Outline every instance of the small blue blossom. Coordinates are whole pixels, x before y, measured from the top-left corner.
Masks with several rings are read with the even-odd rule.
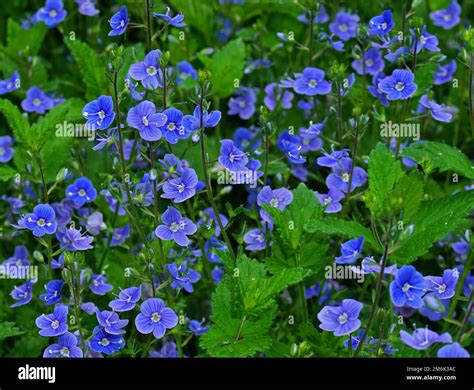
[[[352,178],[351,175],[352,159],[347,157],[342,158],[340,162],[332,168],[332,173],[327,176],[326,180],[326,184],[329,189],[334,188],[346,193],[354,191],[356,187],[357,188],[365,184],[367,180],[368,176],[365,170],[359,167],[354,167],[352,171]],[[349,190],[349,182],[351,182],[351,187]]]
[[[164,21],[168,24],[175,27],[180,28],[186,26],[186,24],[181,22],[184,20],[184,16],[181,12],[176,15],[173,17],[171,17],[171,11],[169,7],[167,7],[167,10],[165,14],[153,13],[154,17],[158,18]]]
[[[246,153],[237,148],[232,140],[228,139],[224,139],[220,141],[222,145],[218,159],[219,163],[225,168],[230,171],[247,171],[246,165],[248,162],[248,157]]]
[[[164,224],[158,226],[155,230],[155,234],[159,239],[166,240],[174,240],[179,246],[185,247],[189,245],[189,240],[187,235],[192,235],[197,231],[197,227],[190,219],[183,217],[179,211],[172,207],[168,207],[166,211],[162,215],[161,220]]]
[[[14,150],[11,146],[13,142],[12,138],[9,136],[0,136],[0,163],[6,163],[10,161],[13,156]]]
[[[31,87],[26,93],[26,97],[21,103],[23,110],[27,112],[35,112],[41,115],[53,108],[54,104],[52,99],[45,92],[40,89],[36,87]]]
[[[446,83],[452,80],[453,76],[457,69],[457,65],[455,60],[453,60],[448,63],[444,65],[440,64],[438,68],[435,73],[433,83],[436,85],[441,85]]]
[[[175,263],[167,264],[166,267],[168,272],[172,279],[172,284],[171,284],[174,289],[178,289],[183,288],[186,292],[191,293],[194,291],[193,284],[200,280],[201,274],[197,271],[188,267],[184,262],[179,265]]]
[[[76,180],[73,184],[67,187],[66,192],[66,197],[74,202],[75,206],[80,207],[84,205],[85,203],[89,203],[95,200],[97,192],[92,183],[87,177],[81,177]]]
[[[329,25],[330,31],[338,37],[344,42],[352,38],[356,37],[358,28],[359,16],[354,14],[350,14],[343,11],[341,11],[336,14],[334,22]]]
[[[29,281],[25,283],[19,286],[15,286],[13,290],[11,291],[10,295],[13,299],[17,301],[17,302],[13,304],[9,307],[14,308],[27,304],[31,301],[32,297],[32,288],[35,282]]]
[[[67,332],[68,328],[67,322],[68,306],[59,304],[55,307],[53,313],[48,315],[44,314],[36,318],[35,324],[40,328],[39,334],[44,337],[57,336],[61,335]]]
[[[352,264],[360,257],[364,241],[364,236],[357,237],[358,238],[344,242],[341,246],[341,256],[334,259],[337,264]]]
[[[106,130],[112,123],[115,117],[115,113],[113,109],[113,102],[112,97],[102,95],[96,100],[94,100],[86,104],[83,109],[82,112],[83,117],[87,120],[86,124],[87,130]]]
[[[201,322],[199,322],[195,320],[191,320],[189,324],[189,329],[197,336],[199,336],[207,332],[208,332],[209,328],[208,327],[203,325],[203,321]]]
[[[445,270],[442,277],[434,276],[429,276],[425,277],[426,287],[427,291],[434,291],[437,296],[441,299],[448,299],[453,297],[455,293],[457,283],[460,275],[458,270],[456,268]]]
[[[141,311],[135,319],[135,324],[138,331],[143,334],[148,334],[153,333],[154,337],[161,339],[165,334],[167,329],[173,329],[178,323],[178,317],[173,310],[165,306],[164,301],[158,298],[150,298],[143,302],[140,309]]]
[[[324,330],[334,332],[334,336],[340,336],[352,333],[361,326],[361,322],[358,318],[359,314],[363,307],[362,303],[352,299],[344,299],[341,306],[326,306],[317,314],[317,318],[322,323],[318,326]]]
[[[237,97],[229,99],[228,105],[229,109],[227,113],[230,115],[238,115],[242,120],[246,120],[252,117],[255,112],[255,108],[256,98],[255,92],[250,88],[240,88],[236,93]]]
[[[342,206],[340,202],[345,196],[343,192],[335,188],[330,188],[327,194],[321,194],[315,191],[315,195],[316,195],[321,205],[326,206],[324,210],[325,213],[336,213],[342,210]]]
[[[395,25],[393,19],[392,10],[384,10],[381,15],[376,16],[372,18],[369,22],[369,33],[375,35],[386,35],[392,30]]]
[[[109,302],[109,306],[116,312],[123,312],[132,310],[135,306],[139,300],[141,296],[141,287],[139,286],[137,287],[131,287],[121,290],[117,298]]]
[[[42,237],[46,234],[54,234],[57,229],[57,224],[56,217],[54,209],[47,204],[40,204],[34,207],[33,213],[26,214],[24,218],[24,224],[27,229],[32,230],[34,236],[38,237]]]
[[[182,124],[189,133],[198,130],[201,126],[201,121],[200,108],[198,105],[194,110],[193,115],[185,115],[182,119]],[[209,113],[205,110],[202,120],[202,125],[204,128],[213,127],[217,126],[221,118],[221,112],[217,110],[214,110]]]
[[[168,181],[163,185],[163,193],[160,197],[167,199],[173,199],[173,203],[180,203],[194,196],[196,192],[196,188],[198,183],[198,177],[194,169],[189,168],[180,175],[180,177],[175,178]]]
[[[83,358],[83,351],[79,347],[80,341],[73,333],[67,332],[58,337],[58,343],[50,345],[45,349],[43,354],[43,358]]]
[[[453,108],[447,106],[443,104],[439,104],[435,101],[428,98],[428,95],[424,94],[420,99],[420,105],[417,110],[418,113],[424,113],[429,112],[433,118],[438,121],[443,122],[450,123],[453,119],[453,112],[454,112]]]
[[[95,352],[99,353],[103,353],[107,355],[111,355],[115,353],[121,349],[125,347],[125,340],[122,336],[118,335],[108,334],[105,330],[98,326],[94,328],[93,332],[93,336],[89,343],[91,349]]]
[[[456,0],[452,0],[448,8],[444,9],[437,10],[430,13],[430,17],[433,22],[434,26],[439,26],[446,30],[448,30],[460,23],[461,10],[461,6],[457,2]]]
[[[128,324],[129,320],[121,320],[118,314],[113,311],[106,311],[108,310],[100,311],[97,307],[95,311],[97,320],[99,324],[108,334],[117,335],[124,334],[125,332],[123,328]]]
[[[104,274],[92,274],[92,279],[91,283],[89,287],[92,292],[97,295],[104,295],[108,292],[112,290],[114,288],[109,284],[107,283],[107,279]]]
[[[182,61],[177,64],[177,74],[176,78],[177,80],[177,84],[180,85],[184,83],[187,78],[191,78],[192,79],[197,80],[197,72],[194,68],[192,64],[186,61]]]
[[[56,303],[60,300],[61,300],[62,296],[61,294],[64,283],[62,280],[51,280],[45,285],[46,293],[47,294],[43,294],[39,297],[41,301],[45,302],[46,305],[52,305]]]
[[[406,305],[413,308],[420,308],[423,304],[421,297],[424,295],[426,286],[425,280],[421,274],[416,271],[415,267],[410,265],[401,267],[398,271],[395,280],[390,283],[390,294],[393,304],[398,307],[401,307]]]
[[[156,113],[155,104],[146,100],[129,109],[127,116],[127,124],[133,128],[138,129],[141,138],[146,141],[156,141],[162,138],[162,134],[161,127],[167,122],[167,116],[163,113]]]
[[[88,16],[94,16],[100,13],[100,10],[99,10],[95,8],[96,4],[95,5],[95,0],[75,0],[78,6],[78,12],[83,15]]]
[[[141,82],[144,88],[154,90],[158,88],[163,86],[162,79],[162,71],[160,68],[159,61],[162,55],[160,50],[156,49],[149,52],[145,57],[143,62],[136,63],[131,65],[129,72],[130,77],[133,79]]]
[[[400,337],[403,342],[407,345],[415,349],[420,350],[424,350],[431,346],[434,343],[452,343],[452,336],[448,333],[444,333],[439,335],[435,332],[428,329],[428,327],[423,328],[419,328],[414,331],[412,335],[407,332],[403,330],[400,331]]]
[[[245,234],[243,238],[243,242],[247,244],[245,248],[246,250],[253,251],[262,250],[266,248],[266,241],[267,241],[265,233],[262,229],[252,229]]]
[[[172,107],[167,109],[163,113],[167,119],[165,123],[160,127],[161,132],[163,136],[168,142],[172,144],[176,144],[179,139],[185,139],[189,137],[190,133],[186,127],[182,125],[183,116],[182,111]]]
[[[63,9],[63,0],[47,0],[44,7],[40,8],[36,15],[37,19],[45,23],[48,27],[52,28],[64,20],[67,14],[67,11]]]
[[[299,94],[308,96],[323,95],[330,93],[332,89],[332,84],[324,79],[325,75],[324,71],[320,69],[312,67],[309,67],[304,69],[302,73],[297,75],[294,84],[294,91]]]
[[[414,77],[413,73],[407,70],[402,69],[398,69],[393,71],[392,75],[388,76],[383,79],[379,81],[378,87],[380,91],[387,94],[387,100],[394,100],[407,99],[413,95],[417,91],[417,86],[414,82]]]
[[[423,49],[430,51],[437,52],[441,50],[438,46],[439,42],[436,36],[431,34],[426,31],[426,24],[422,29],[420,36],[418,36],[412,28],[411,32],[413,44],[411,48],[411,52],[419,53]],[[416,49],[415,47],[416,44]]]
[[[374,76],[383,71],[385,65],[382,56],[381,52],[376,48],[369,48],[364,54],[364,58],[359,59],[352,61],[352,66],[356,71],[360,75],[368,74]]]
[[[123,34],[126,30],[129,22],[128,16],[128,12],[126,6],[122,6],[118,12],[112,16],[109,22],[110,25],[112,29],[109,33],[108,35],[110,36],[114,36]]]
[[[0,80],[0,95],[2,95],[11,92],[20,88],[20,76],[18,72],[19,71],[14,71],[11,77],[8,78],[4,80]]]
[[[442,347],[438,350],[437,355],[438,358],[469,358],[470,356],[469,352],[465,349],[457,342],[454,343],[450,344],[449,344]]]

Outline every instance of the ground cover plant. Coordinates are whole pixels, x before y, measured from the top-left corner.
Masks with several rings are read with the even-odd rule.
[[[120,1],[68,0],[26,1],[10,0],[0,8],[0,216],[0,355],[4,357],[426,357],[470,357],[473,352],[473,254],[471,249],[474,201],[473,28],[474,2],[451,0],[408,1],[220,0]]]

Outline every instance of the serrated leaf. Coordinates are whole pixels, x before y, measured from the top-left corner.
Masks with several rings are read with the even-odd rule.
[[[94,100],[104,93],[104,88],[108,83],[105,75],[106,69],[105,63],[96,53],[92,48],[85,43],[78,40],[73,40],[65,38],[65,44],[68,46],[81,74],[81,78],[84,82],[86,86],[86,96],[88,100]]]
[[[365,197],[367,206],[375,216],[380,216],[388,207],[387,200],[397,182],[404,174],[401,164],[395,157],[394,153],[387,149],[384,144],[378,143],[371,153],[368,168],[369,188]]]
[[[17,336],[22,334],[25,333],[25,332],[17,328],[15,323],[11,322],[1,322],[0,325],[0,340],[2,340],[6,338],[11,337]]]
[[[26,30],[21,27],[17,22],[10,18],[7,23],[7,47],[6,51],[11,58],[17,59],[19,51],[24,51],[30,56],[35,57],[41,47],[48,28],[42,23],[38,23],[34,25],[29,29]]]
[[[234,82],[242,78],[245,65],[245,45],[241,39],[236,39],[228,43],[210,58],[201,53],[197,56],[201,60],[211,73],[212,95],[220,98],[224,98],[229,96],[235,91]]]
[[[363,235],[365,243],[370,245],[374,248],[380,248],[374,237],[371,231],[356,221],[352,221],[344,220],[332,217],[327,217],[327,218],[311,221],[305,224],[304,228],[306,231],[311,233],[318,232],[330,235],[337,235],[349,238],[355,238]]]
[[[402,219],[405,223],[409,222],[412,216],[416,213],[423,198],[423,190],[424,184],[420,177],[419,173],[416,171],[408,175],[404,175],[395,186],[393,193],[390,197],[389,205],[392,209],[398,211],[403,211],[403,215]]]
[[[7,166],[0,166],[0,181],[8,181],[14,177],[17,172],[17,170]]]
[[[467,178],[474,179],[474,164],[458,149],[443,143],[428,141],[415,143],[403,150],[402,155],[415,160],[418,164],[422,165],[425,171],[429,173],[435,168],[439,169],[442,172],[447,171],[451,171]]]
[[[30,125],[27,118],[21,114],[19,108],[8,100],[4,99],[0,99],[0,111],[5,117],[8,124],[12,130],[15,138],[16,142],[28,143],[28,136],[30,128]]]
[[[434,243],[446,237],[447,234],[458,229],[471,210],[474,209],[474,192],[468,191],[443,198],[430,201],[423,202],[413,219],[412,223],[414,227],[411,235],[405,239],[401,240],[391,255],[396,260],[397,264],[407,264],[424,255]]]

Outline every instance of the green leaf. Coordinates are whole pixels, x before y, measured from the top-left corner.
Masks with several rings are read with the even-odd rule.
[[[2,340],[6,338],[11,337],[17,336],[22,334],[25,333],[25,332],[17,328],[15,323],[11,322],[1,322],[0,325],[0,340]]]
[[[423,192],[424,184],[420,177],[420,173],[418,171],[414,171],[409,175],[404,175],[397,183],[392,194],[391,194],[389,203],[392,210],[399,211],[403,211],[402,221],[406,223],[410,221],[412,217],[417,211],[423,199],[424,190]]]
[[[17,142],[27,143],[30,126],[27,118],[21,114],[19,108],[8,100],[4,99],[0,99],[0,111],[5,117],[8,124],[12,130],[16,141]]]
[[[66,37],[64,40],[66,45],[68,46],[77,65],[82,79],[86,86],[86,96],[88,100],[94,100],[104,93],[104,85],[108,84],[105,73],[106,71],[106,67],[105,63],[96,53],[92,48],[85,43],[78,40],[71,40]]]
[[[0,166],[0,181],[8,181],[14,177],[16,175],[17,171],[17,170],[7,166]]]
[[[474,207],[474,192],[468,191],[443,198],[421,203],[420,207],[413,219],[413,231],[411,235],[399,241],[398,246],[393,249],[391,256],[395,258],[397,264],[407,264],[412,262],[417,258],[424,255],[434,243],[446,237],[447,234],[457,230]]]
[[[424,168],[425,172],[429,173],[436,168],[442,172],[447,171],[451,171],[467,178],[474,179],[474,164],[461,151],[454,147],[443,143],[428,141],[420,143],[415,143],[409,147],[404,149],[402,153],[404,157],[408,157],[414,160]]]
[[[214,18],[214,14],[212,8],[210,4],[204,1],[186,0],[172,0],[171,3],[175,9],[184,14],[186,19],[185,22],[189,28],[194,28],[202,34],[208,41],[211,36],[212,29],[209,28],[209,21]]]
[[[41,47],[48,29],[44,23],[37,23],[27,30],[23,29],[17,22],[10,18],[7,24],[7,47],[6,51],[9,56],[14,59],[18,59],[18,53],[23,51],[28,55],[32,57],[36,55]]]
[[[245,65],[245,45],[241,39],[236,39],[228,43],[214,54],[212,58],[210,58],[201,53],[198,54],[198,57],[211,72],[212,95],[219,98],[224,98],[230,96],[236,89],[234,85],[235,80],[239,80],[242,78]]]
[[[364,236],[364,242],[370,245],[374,248],[380,248],[376,240],[375,240],[371,231],[356,221],[352,221],[344,220],[332,217],[328,217],[328,218],[311,221],[304,225],[304,229],[308,232],[312,233],[317,232],[323,233],[329,235],[337,235],[348,238],[355,238],[360,236]]]
[[[370,154],[369,167],[368,165],[369,188],[365,196],[366,205],[375,216],[379,216],[390,207],[387,201],[396,184],[404,174],[401,164],[395,157],[394,153],[387,149],[384,144],[378,143]]]

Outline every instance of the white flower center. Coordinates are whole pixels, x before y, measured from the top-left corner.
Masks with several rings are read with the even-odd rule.
[[[178,223],[174,222],[173,222],[170,227],[170,228],[173,232],[177,232],[178,231],[180,227]]]
[[[348,182],[350,177],[349,175],[350,174],[346,172],[342,174],[342,178],[343,182]]]
[[[49,16],[52,18],[53,18],[57,16],[57,11],[53,9],[49,12]]]
[[[446,290],[446,286],[447,285],[444,284],[440,285],[438,289],[438,293],[444,293]]]
[[[152,322],[156,323],[160,321],[161,319],[161,317],[159,313],[153,313],[151,317]]]
[[[60,324],[58,320],[54,320],[51,324],[51,326],[53,329],[57,329],[58,328]]]
[[[98,115],[101,120],[105,118],[105,112],[104,110],[100,110],[98,113]]]
[[[279,202],[278,201],[277,199],[273,199],[270,201],[270,205],[273,207],[278,207]]]
[[[171,122],[170,122],[167,127],[169,131],[170,130],[173,131],[177,128],[176,127],[175,123]]]
[[[33,101],[33,105],[35,106],[39,106],[41,103],[40,99],[39,98],[35,98]]]
[[[342,32],[343,32],[347,31],[348,27],[346,26],[348,25],[342,24],[339,26],[339,30]]]
[[[148,126],[149,122],[147,117],[145,115],[144,117],[143,115],[142,120],[143,125]]]
[[[78,192],[79,197],[80,196],[84,196],[86,195],[86,191],[84,189],[80,189]]]
[[[348,315],[345,313],[341,314],[338,318],[338,321],[340,325],[341,325],[345,324],[348,320]]]
[[[104,338],[98,343],[103,346],[108,346],[110,343],[110,341],[106,338]]]
[[[67,347],[63,347],[60,351],[61,356],[69,357],[69,349]]]
[[[399,82],[395,85],[395,89],[398,91],[402,91],[405,87],[403,82]]]
[[[44,219],[42,218],[41,218],[37,221],[37,225],[41,227],[42,227],[46,224]]]
[[[404,293],[408,292],[408,290],[412,287],[408,284],[410,283],[405,283],[402,288],[402,290]]]
[[[367,61],[366,59],[366,65],[369,67],[373,66],[373,61],[372,59],[368,59]]]
[[[309,81],[309,85],[311,88],[315,88],[318,84],[316,80],[312,79]]]
[[[156,67],[152,66],[149,66],[146,71],[148,75],[152,76],[156,75],[157,71]]]

